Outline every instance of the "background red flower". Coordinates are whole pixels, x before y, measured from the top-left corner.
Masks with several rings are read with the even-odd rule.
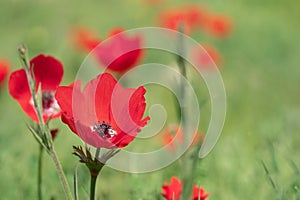
[[[180,128],[179,125],[175,124],[172,124],[165,129],[162,140],[163,146],[168,145],[171,151],[175,151],[176,149],[176,145],[179,145],[184,142],[184,134]],[[192,147],[198,143],[199,141],[201,144],[204,138],[204,134],[201,132],[197,132],[195,135],[191,144],[190,147]],[[175,137],[177,137],[176,140],[175,142]]]
[[[1,59],[0,62],[0,90],[2,86],[3,85],[6,78],[8,74],[10,69],[10,65],[8,61],[4,59]]]
[[[112,30],[109,34],[110,38],[99,46],[95,50],[95,55],[97,59],[101,63],[110,70],[117,72],[122,73],[130,69],[135,66],[142,56],[142,39],[140,35],[131,36],[127,35],[121,28],[117,28]]]
[[[121,28],[115,28],[111,30],[108,34],[108,40],[104,40],[102,44],[98,46],[101,41],[94,32],[88,29],[84,28],[77,28],[72,31],[72,35],[74,45],[79,48],[89,52],[93,50],[93,56],[99,61],[101,65],[109,70],[120,73],[122,73],[130,69],[136,65],[142,56],[142,40],[141,36],[137,35],[130,36]]]
[[[205,27],[207,20],[207,12],[205,8],[193,5],[190,5],[190,6],[178,9],[168,10],[163,11],[160,15],[159,18],[159,24],[163,27],[170,28],[168,29],[178,30],[181,23],[184,27],[184,33],[188,34],[197,29]]]
[[[206,193],[205,189],[201,187],[195,186],[193,187],[192,200],[206,200],[207,198],[210,194],[208,193]]]
[[[94,31],[81,27],[77,27],[72,29],[70,34],[72,43],[73,43],[76,48],[84,50],[90,52],[88,51],[92,51],[101,41],[98,37],[96,33]]]
[[[227,16],[225,15],[216,15],[212,14],[209,18],[208,24],[207,27],[208,32],[217,37],[224,37],[228,36],[232,32],[233,26],[232,20]]]
[[[190,50],[191,58],[194,64],[196,64],[196,68],[197,67],[205,69],[215,69],[215,65],[218,67],[220,67],[222,59],[221,60],[221,56],[217,49],[212,46],[207,44],[203,44],[202,47],[198,46],[195,47]]]
[[[162,196],[165,197],[166,200],[180,200],[180,197],[182,189],[182,184],[180,180],[176,177],[171,177],[171,180],[169,184],[167,183],[166,182],[164,186],[162,186]]]
[[[183,185],[182,183],[177,177],[173,176],[172,178],[171,176],[171,181],[169,184],[167,183],[166,182],[164,186],[162,186],[162,196],[165,197],[166,200],[180,200],[181,196],[182,189]],[[206,200],[206,199],[209,195],[209,193],[206,193],[204,189],[204,188],[199,187],[197,186],[193,186],[193,191],[191,197],[192,200]]]

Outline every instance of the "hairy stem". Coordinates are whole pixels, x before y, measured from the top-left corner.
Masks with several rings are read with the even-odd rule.
[[[43,160],[43,148],[41,144],[39,147],[39,151],[38,166],[38,199],[41,200],[42,200],[42,168],[43,164],[42,166]]]
[[[52,159],[54,163],[59,176],[61,182],[65,193],[65,195],[68,200],[72,200],[73,199],[71,191],[68,183],[64,173],[61,165],[58,158],[56,153],[53,147],[50,150],[50,154]]]
[[[192,187],[191,180],[190,180],[192,172],[189,165],[190,161],[188,152],[187,152],[183,155],[182,160],[182,173],[183,187],[181,195],[181,199],[189,199],[191,193]],[[183,32],[184,28],[182,23],[179,27],[178,40],[178,51],[177,62],[180,72],[185,79],[187,79],[186,66],[184,57],[185,53],[185,47],[183,35]],[[186,91],[185,86],[183,78],[180,84],[180,98],[182,103],[181,112],[181,119],[182,129],[183,133],[187,134],[189,133],[185,133],[187,127],[186,122],[186,117],[187,113],[186,106]],[[188,137],[184,137],[184,145],[187,145],[188,141]]]

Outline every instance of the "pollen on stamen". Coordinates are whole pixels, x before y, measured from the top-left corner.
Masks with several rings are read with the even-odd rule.
[[[114,137],[116,135],[116,131],[112,128],[110,124],[106,123],[104,121],[101,123],[97,122],[91,127],[92,131],[94,131],[98,133],[103,139],[108,139]]]

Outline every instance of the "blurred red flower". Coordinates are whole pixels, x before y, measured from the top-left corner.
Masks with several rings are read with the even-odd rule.
[[[5,80],[8,74],[10,69],[10,65],[8,61],[4,59],[1,59],[0,62],[0,89],[4,83]]]
[[[184,140],[184,134],[183,134],[181,129],[180,128],[177,124],[173,124],[169,126],[168,126],[165,131],[163,135],[163,141],[162,141],[164,146],[166,145],[170,145],[167,147],[170,147],[170,150],[174,151],[177,149],[175,149],[176,147],[175,137],[178,137],[178,139],[176,139],[177,142],[182,143]],[[201,132],[197,132],[195,135],[191,144],[190,147],[192,147],[198,143],[199,141],[202,142],[204,137],[204,134]]]
[[[60,109],[55,98],[54,99],[55,92],[62,79],[63,73],[63,67],[61,62],[50,56],[46,56],[41,54],[32,59],[30,62],[30,69],[36,82],[36,91],[41,85],[42,97],[43,117],[45,121],[51,118],[55,118],[60,116]],[[33,105],[32,95],[28,83],[26,73],[24,69],[20,69],[15,71],[11,73],[8,85],[10,94],[19,104],[25,113],[31,118],[35,121],[38,121]]]
[[[211,15],[209,18],[207,26],[207,31],[213,35],[217,37],[225,37],[229,35],[232,31],[233,27],[233,24],[231,20],[228,16],[224,15]]]
[[[162,186],[162,196],[167,200],[180,200],[180,198],[182,190],[182,183],[177,177],[173,176],[172,178],[171,176],[171,180],[170,184],[166,183],[164,184],[166,185]],[[209,193],[206,193],[204,189],[204,188],[199,187],[197,186],[193,186],[193,192],[191,198],[193,200],[206,200],[209,195]]]
[[[91,51],[102,41],[96,36],[98,35],[91,30],[81,27],[76,27],[78,28],[73,28],[71,31],[71,39],[74,46],[78,48],[89,52],[90,51]]]
[[[113,76],[107,73],[104,73],[89,81],[81,92],[80,88],[82,83],[78,81],[69,86],[62,86],[57,89],[56,98],[57,99],[62,111],[62,121],[68,125],[72,131],[76,134],[85,142],[95,147],[114,148],[116,147],[121,148],[127,146],[136,136],[140,129],[146,125],[150,117],[143,118],[144,113],[146,106],[144,95],[146,91],[142,86],[136,89],[128,88],[124,88],[115,80]]]
[[[163,141],[162,141],[164,146],[166,145],[170,145],[167,147],[170,147],[170,150],[175,151],[176,144],[174,138],[177,137],[178,137],[177,141],[179,142],[183,142],[183,136],[182,132],[177,124],[173,125],[168,126],[163,135]]]
[[[106,41],[105,41],[100,45],[96,47],[95,51],[95,55],[97,59],[102,64],[110,70],[117,72],[122,73],[130,69],[135,66],[135,64],[139,61],[142,56],[142,38],[138,35],[132,36],[128,36],[122,29],[118,28],[112,30],[109,35],[110,38]]]
[[[189,21],[192,26],[196,28],[196,27],[200,28],[204,28],[206,26],[208,18],[208,12],[206,8],[204,6],[200,7],[196,5],[191,5],[186,8],[186,17],[187,21]]]
[[[203,44],[202,47],[202,48],[199,46],[195,46],[197,47],[191,49],[191,58],[193,62],[194,63],[195,63],[197,67],[202,67],[206,69],[213,69],[213,65],[217,65],[218,68],[221,64],[221,56],[217,49],[212,46],[207,44]]]
[[[74,44],[81,49],[83,49],[89,52],[93,50],[93,56],[103,65],[109,70],[120,73],[122,73],[130,69],[135,66],[142,56],[142,39],[140,35],[129,36],[125,33],[123,29],[119,28],[112,29],[108,35],[108,40],[104,40],[102,44],[98,46],[101,40],[95,36],[95,34],[87,29],[82,28],[73,32],[74,36]]]
[[[185,8],[180,9],[166,10],[162,12],[159,18],[159,24],[163,27],[170,28],[168,29],[178,30],[181,23],[184,27],[184,33],[188,34],[199,27],[202,28],[204,27],[207,20],[207,14],[206,10],[202,7],[197,6],[193,5],[194,6],[189,6]]]
[[[193,186],[192,200],[206,200],[206,199],[210,194],[205,192],[204,188],[199,187],[197,186]]]
[[[180,200],[180,196],[182,191],[182,184],[180,180],[176,177],[171,177],[171,181],[170,184],[166,183],[164,184],[166,185],[162,186],[162,196],[166,198],[164,199],[171,200]]]

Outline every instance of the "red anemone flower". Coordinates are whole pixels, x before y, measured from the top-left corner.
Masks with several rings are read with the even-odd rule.
[[[193,28],[205,28],[207,24],[208,16],[208,12],[204,6],[199,7],[199,6],[194,5],[190,5],[190,6],[186,8],[186,18],[189,23],[190,23]]]
[[[206,200],[207,198],[210,194],[205,192],[205,189],[201,187],[195,186],[193,187],[192,200]]]
[[[110,70],[117,72],[122,73],[130,69],[135,66],[142,56],[142,39],[139,35],[129,36],[125,33],[123,29],[118,28],[112,30],[109,34],[109,40],[105,41],[100,45],[96,47],[94,54],[98,61]]]
[[[182,190],[182,182],[176,177],[172,177],[171,180],[170,184],[166,183],[164,184],[166,185],[162,186],[162,196],[165,197],[166,200],[180,200],[180,198]],[[192,200],[206,200],[206,198],[211,194],[204,192],[206,191],[202,188],[194,185],[193,190],[191,197]]]
[[[10,66],[8,61],[3,59],[1,60],[0,61],[0,88],[1,88],[9,72]]]
[[[178,28],[181,23],[184,27],[184,33],[188,34],[192,31],[200,27],[200,28],[205,26],[207,13],[205,9],[201,7],[195,6],[190,6],[188,7],[183,9],[171,10],[167,10],[163,12],[160,16],[159,21],[161,26],[171,29],[176,30],[180,29]]]
[[[45,121],[51,118],[55,118],[60,116],[60,109],[55,98],[54,99],[55,92],[62,79],[63,73],[63,67],[61,62],[52,57],[41,54],[33,58],[30,62],[30,69],[33,73],[32,75],[36,82],[36,91],[40,85],[41,89],[42,97],[43,117]],[[28,83],[26,73],[24,69],[14,71],[10,76],[9,83],[9,92],[12,97],[17,100],[19,104],[26,114],[35,121],[38,121],[34,108],[33,103],[32,97]]]
[[[217,37],[225,37],[229,35],[231,33],[233,26],[231,19],[225,15],[213,15],[209,17],[208,26],[207,25],[208,32],[209,32],[213,35]]]
[[[167,147],[170,147],[170,150],[174,151],[177,149],[175,149],[177,144],[175,141],[175,137],[177,137],[176,141],[179,143],[183,143],[184,139],[184,135],[182,131],[178,125],[176,124],[168,126],[164,133],[163,138],[163,142],[162,140],[163,145],[170,145]],[[197,132],[195,135],[191,144],[190,147],[192,147],[198,143],[200,140],[201,144],[204,138],[204,134],[201,132]]]
[[[88,82],[82,91],[80,90],[82,82],[78,81],[69,86],[62,86],[57,89],[56,98],[62,111],[62,121],[68,125],[72,131],[76,134],[85,142],[97,148],[114,148],[116,147],[121,148],[127,146],[136,136],[140,129],[146,125],[150,117],[143,118],[144,113],[146,106],[144,95],[146,91],[142,85],[136,89],[130,88],[124,88],[115,80],[113,76],[107,73],[103,73]]]
[[[80,27],[78,28],[74,28],[71,32],[71,39],[74,44],[74,46],[78,48],[89,52],[90,51],[92,51],[101,41],[94,32],[90,30],[85,28]]]
[[[215,65],[218,67],[220,67],[221,61],[222,61],[221,56],[217,49],[216,50],[213,46],[206,44],[202,45],[203,48],[196,46],[197,47],[191,49],[191,58],[193,62],[198,66],[196,67],[202,67],[206,69],[214,69],[213,65],[214,66]]]
[[[163,138],[163,142],[162,140],[163,145],[170,145],[167,147],[170,147],[170,150],[175,151],[176,145],[177,144],[174,139],[175,139],[176,135],[178,137],[177,141],[181,143],[183,142],[183,135],[181,130],[177,124],[173,125],[168,126],[164,133]]]
[[[86,51],[91,52],[93,49],[93,55],[96,59],[101,64],[109,70],[120,73],[123,73],[128,70],[135,66],[137,62],[141,59],[142,55],[142,39],[139,35],[129,36],[125,33],[123,29],[119,28],[112,29],[107,36],[112,38],[108,39],[110,40],[105,41],[100,45],[101,40],[97,37],[95,33],[87,29],[79,28],[72,31],[73,35],[73,39],[75,46]]]
[[[171,180],[171,182],[169,184],[167,183],[166,182],[164,186],[162,186],[162,196],[165,197],[166,200],[180,200],[180,196],[182,191],[182,184],[180,180],[176,177],[172,177]]]

